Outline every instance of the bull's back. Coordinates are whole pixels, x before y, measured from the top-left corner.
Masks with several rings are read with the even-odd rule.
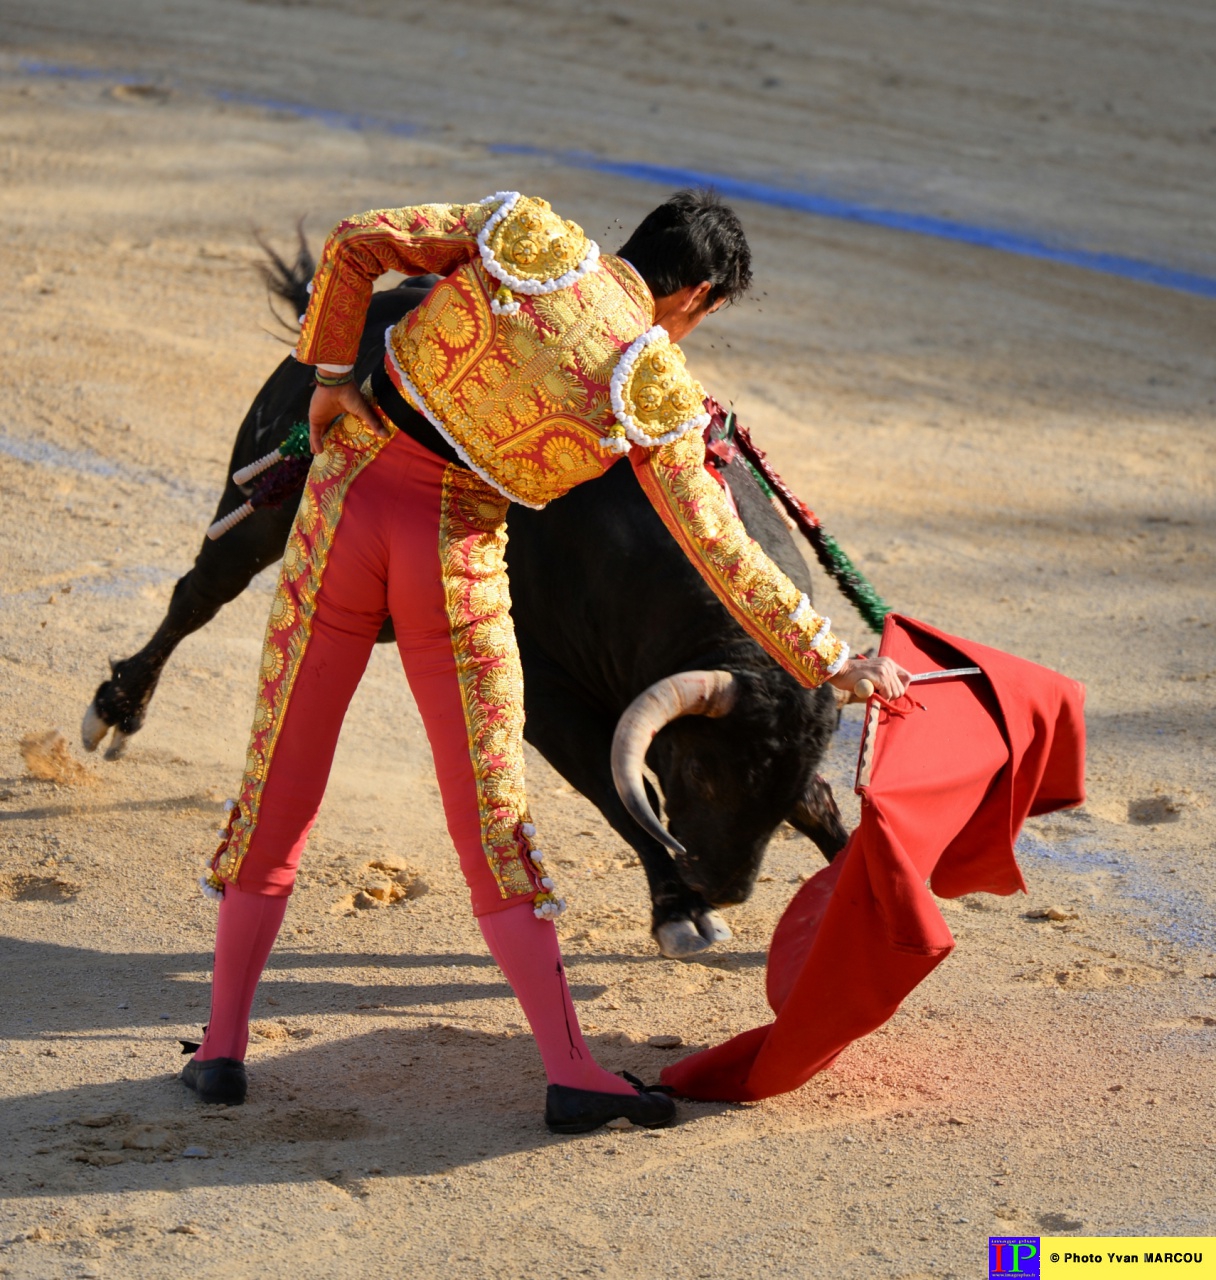
[[[673,671],[723,665],[754,667],[771,661],[739,627],[668,532],[625,463],[618,463],[599,479],[584,484],[539,512],[513,506],[508,517],[508,551],[514,617],[522,648],[543,654],[567,670],[577,672],[586,692],[608,709],[619,710],[640,690]],[[811,593],[810,573],[785,527],[743,463],[732,463],[726,473],[743,522],[752,536],[803,591]]]

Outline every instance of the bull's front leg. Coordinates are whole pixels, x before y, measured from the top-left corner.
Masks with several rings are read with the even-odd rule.
[[[641,830],[621,803],[611,777],[610,756],[615,720],[592,705],[520,635],[525,681],[525,737],[567,782],[593,803],[613,828],[637,853],[647,878],[652,908],[652,934],[663,956],[684,960],[731,936],[723,920],[702,895],[686,886],[668,850]],[[652,806],[658,811],[657,796],[650,794]]]

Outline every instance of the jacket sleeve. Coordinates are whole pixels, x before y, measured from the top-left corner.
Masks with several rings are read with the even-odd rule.
[[[303,322],[295,356],[302,364],[351,364],[355,361],[374,281],[386,272],[396,270],[408,276],[435,273],[443,276],[479,255],[476,236],[494,209],[473,203],[469,205],[428,205],[365,212],[340,223],[328,237],[311,285],[311,299]]]
[[[659,448],[634,447],[629,454],[638,480],[654,508],[700,574],[744,630],[805,687],[815,687],[840,670],[848,656],[848,646],[832,634],[829,621],[815,613],[806,597],[751,538],[731,507],[720,484],[706,471],[704,439],[696,429]]]

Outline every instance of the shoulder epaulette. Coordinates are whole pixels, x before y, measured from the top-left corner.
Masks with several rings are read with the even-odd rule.
[[[600,445],[618,452],[627,452],[631,443],[649,447],[656,447],[672,442],[694,429],[701,430],[709,424],[710,418],[703,410],[704,390],[686,370],[684,354],[662,327],[656,325],[636,339],[620,356],[610,382],[610,396],[616,424]]]
[[[520,293],[532,296],[551,293],[570,286],[598,266],[599,248],[576,223],[559,218],[546,201],[511,192],[498,192],[481,203],[498,205],[477,237],[482,262],[487,272],[502,285],[490,304],[494,314],[512,314],[520,308],[512,293]]]

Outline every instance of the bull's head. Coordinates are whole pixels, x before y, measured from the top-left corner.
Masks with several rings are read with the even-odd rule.
[[[822,806],[815,789],[821,786],[834,813],[829,788],[812,774],[811,756],[819,754],[831,730],[822,721],[825,713],[834,724],[834,705],[782,683],[778,689],[756,674],[717,670],[683,672],[661,679],[636,698],[620,717],[613,742],[612,767],[615,786],[625,807],[645,831],[672,851],[684,882],[717,906],[741,902],[748,896],[773,830],[785,819],[810,835],[803,809]],[[668,823],[665,828],[654,810],[643,773],[648,756],[662,787]],[[807,750],[812,739],[818,738],[816,751]],[[727,717],[720,727],[709,723]]]

